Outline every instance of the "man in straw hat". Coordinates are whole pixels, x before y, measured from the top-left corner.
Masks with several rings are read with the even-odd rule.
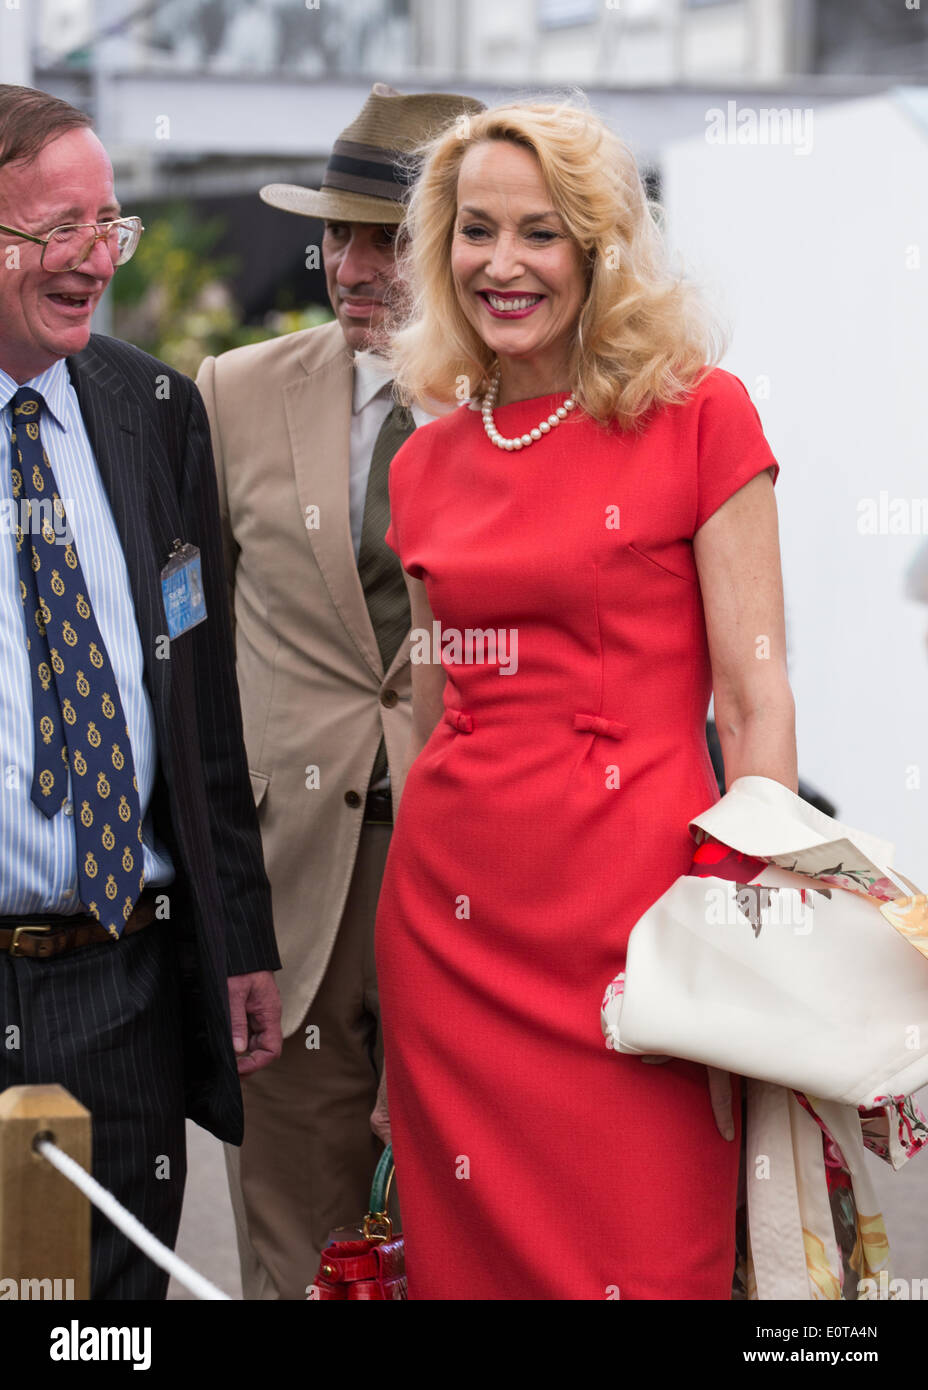
[[[362,1215],[381,1144],[369,1127],[383,1062],[373,941],[375,911],[411,725],[408,601],[399,561],[386,544],[389,461],[410,432],[431,417],[393,404],[389,377],[371,347],[396,270],[394,240],[403,215],[411,149],[461,115],[483,109],[479,102],[448,94],[403,95],[376,83],[359,116],[337,140],[319,190],[276,184],[261,189],[263,201],[292,213],[324,219],[323,260],[335,322],[206,359],[197,378],[208,411],[215,451],[247,748],[280,947],[284,1045],[279,1061],[244,1081],[245,1139],[241,1149],[225,1147],[246,1298],[305,1299],[330,1230]]]

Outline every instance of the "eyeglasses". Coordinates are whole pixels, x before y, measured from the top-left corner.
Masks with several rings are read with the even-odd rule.
[[[0,231],[43,246],[40,267],[51,273],[75,270],[91,255],[98,241],[104,241],[110,253],[114,267],[125,264],[134,254],[144,227],[139,217],[129,217],[102,223],[63,225],[55,228],[44,238],[0,224]]]

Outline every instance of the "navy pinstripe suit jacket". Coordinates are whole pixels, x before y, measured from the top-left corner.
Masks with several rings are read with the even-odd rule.
[[[177,877],[168,890],[171,918],[154,929],[170,929],[176,937],[183,984],[186,1114],[221,1139],[240,1144],[243,1127],[241,1092],[231,1041],[226,976],[280,967],[272,924],[270,896],[244,748],[209,429],[202,399],[192,380],[125,342],[93,334],[86,349],[66,361],[124,549],[145,664],[145,677],[154,712],[159,764],[152,805],[155,832],[172,851]],[[207,620],[168,645],[159,576],[177,538],[200,547]]]

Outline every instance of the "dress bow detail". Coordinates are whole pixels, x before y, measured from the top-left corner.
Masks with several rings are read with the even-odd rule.
[[[469,734],[473,731],[473,720],[471,715],[459,710],[453,709],[447,709],[445,712],[445,718],[456,728],[458,732]]]
[[[574,713],[574,728],[579,731],[588,731],[595,734],[620,740],[628,733],[628,726],[620,722],[600,716],[583,713]]]

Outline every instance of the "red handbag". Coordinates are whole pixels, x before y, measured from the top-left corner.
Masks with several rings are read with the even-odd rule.
[[[377,1166],[372,1185],[369,1210],[359,1231],[363,1239],[330,1241],[322,1252],[319,1269],[310,1293],[311,1300],[366,1300],[387,1301],[408,1299],[403,1235],[393,1236],[392,1222],[386,1211],[394,1171],[392,1147],[388,1144]]]

